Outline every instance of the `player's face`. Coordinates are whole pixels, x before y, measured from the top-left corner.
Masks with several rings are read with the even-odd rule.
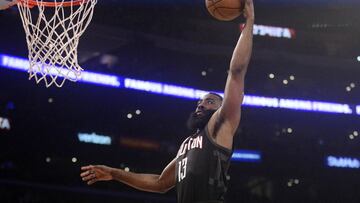
[[[196,132],[196,130],[203,129],[206,125],[212,116],[216,111],[216,110],[220,108],[221,104],[221,99],[216,96],[211,94],[206,94],[200,101],[199,99],[197,107],[195,111],[196,112],[192,112],[188,119],[187,124],[188,129],[192,132]]]
[[[198,101],[197,107],[195,111],[195,114],[199,116],[203,115],[205,111],[210,110],[216,110],[220,108],[222,102],[218,96],[212,94],[208,94],[203,97],[203,98]]]

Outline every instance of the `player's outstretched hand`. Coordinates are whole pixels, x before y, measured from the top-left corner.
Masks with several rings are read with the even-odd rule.
[[[0,10],[4,10],[10,8],[12,6],[16,5],[18,1],[19,0],[11,0],[13,1],[9,0],[0,0]]]
[[[81,176],[83,181],[90,185],[98,181],[106,181],[111,180],[113,179],[111,173],[112,168],[102,165],[90,165],[81,167],[82,172],[80,175]]]

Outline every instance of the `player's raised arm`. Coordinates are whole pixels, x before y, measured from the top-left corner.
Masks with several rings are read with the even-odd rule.
[[[240,36],[233,53],[226,83],[223,103],[218,112],[214,116],[209,123],[209,131],[214,137],[217,143],[230,149],[232,148],[233,136],[239,124],[241,115],[241,106],[244,95],[244,81],[250,59],[251,58],[253,42],[253,26],[255,17],[254,14],[253,0],[246,0],[244,14],[246,21],[245,26]]]
[[[253,34],[254,12],[252,0],[247,0],[245,6],[244,15],[246,18],[245,28],[244,28],[235,48],[231,59],[229,73],[226,84],[223,104],[220,112],[220,116],[229,121],[237,128],[237,124],[239,123],[241,107],[240,106],[243,100],[244,92],[244,80],[245,76],[251,56],[252,52],[253,38]]]
[[[80,175],[83,181],[90,185],[96,182],[101,181],[115,180],[123,183],[139,190],[151,192],[162,193],[166,192],[175,186],[175,159],[169,163],[160,175],[150,174],[140,174],[131,172],[127,172],[123,170],[109,167],[102,165],[93,165],[85,166],[80,169],[84,171]]]

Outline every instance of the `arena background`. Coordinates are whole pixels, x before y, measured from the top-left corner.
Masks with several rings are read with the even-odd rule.
[[[28,80],[27,72],[18,70],[9,60],[26,60],[27,52],[24,32],[17,8],[0,12],[0,202],[130,202],[135,203],[176,202],[174,189],[163,195],[140,192],[115,182],[102,182],[89,187],[79,178],[80,166],[87,164],[104,164],[136,172],[159,173],[176,154],[179,144],[188,134],[185,123],[191,111],[195,110],[196,100],[188,95],[183,87],[220,92],[224,89],[228,66],[232,51],[241,30],[242,18],[229,22],[216,21],[207,13],[203,1],[129,0],[100,1],[96,7],[93,20],[79,43],[79,60],[84,70],[115,76],[121,81],[120,87],[90,83],[79,83],[66,82],[63,88],[46,88],[44,84]],[[254,37],[254,50],[246,81],[246,94],[249,98],[243,108],[242,122],[235,144],[238,159],[234,159],[230,169],[230,188],[226,198],[228,202],[360,202],[360,97],[360,2],[356,0],[299,0],[295,1],[275,0],[255,0],[257,33]],[[306,110],[299,100],[325,105],[324,109],[314,107]],[[158,85],[175,88],[167,92],[153,90]]]

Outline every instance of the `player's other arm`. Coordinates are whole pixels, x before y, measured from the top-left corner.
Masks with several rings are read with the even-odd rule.
[[[12,6],[16,5],[18,2],[18,0],[11,0],[13,1],[9,0],[4,0],[6,1],[0,1],[0,10],[4,10],[10,8]]]
[[[102,165],[93,165],[85,166],[80,169],[84,171],[80,175],[83,181],[87,182],[88,186],[98,181],[116,180],[139,190],[150,192],[164,193],[171,189],[175,184],[175,159],[169,163],[160,175],[150,174],[142,174],[130,172],[127,172],[123,170],[109,167]]]

